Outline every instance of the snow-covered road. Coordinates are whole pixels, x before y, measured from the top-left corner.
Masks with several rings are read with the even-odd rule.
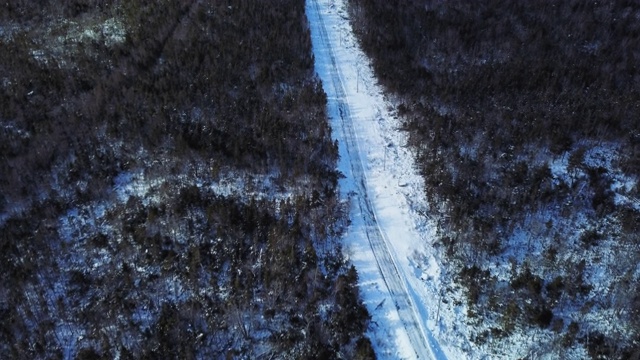
[[[361,290],[372,316],[374,327],[372,331],[374,347],[381,358],[393,358],[446,359],[445,355],[427,327],[428,315],[423,299],[426,293],[413,287],[422,285],[409,269],[412,280],[407,280],[407,258],[399,259],[397,254],[405,254],[420,241],[409,215],[410,209],[400,190],[408,185],[405,181],[410,181],[419,186],[421,180],[413,174],[406,179],[400,174],[378,177],[377,174],[403,168],[391,164],[398,161],[398,152],[404,152],[405,160],[410,157],[406,150],[397,148],[398,139],[380,131],[380,125],[375,123],[377,117],[389,116],[387,107],[381,93],[364,67],[367,62],[354,44],[348,27],[335,25],[327,15],[347,17],[344,9],[336,10],[336,3],[331,0],[307,0],[307,15],[310,26],[317,71],[328,97],[328,109],[335,138],[339,140],[341,160],[339,166],[347,178],[341,182],[342,194],[351,197],[352,209],[347,245],[351,251],[350,255],[359,272]],[[350,56],[339,57],[345,48]],[[372,143],[381,145],[372,151]],[[347,38],[351,39],[351,45],[347,45]]]

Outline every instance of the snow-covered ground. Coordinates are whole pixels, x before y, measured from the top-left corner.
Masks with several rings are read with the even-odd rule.
[[[463,350],[465,341],[454,337],[455,331],[449,331],[443,326],[454,322],[450,312],[440,311],[440,268],[431,250],[431,242],[435,237],[435,223],[424,219],[427,207],[423,194],[423,180],[413,167],[413,157],[406,145],[405,134],[398,130],[400,125],[393,108],[377,84],[368,60],[359,48],[351,30],[344,0],[307,0],[307,8],[317,72],[322,81],[329,100],[328,109],[334,135],[340,145],[339,169],[347,177],[340,182],[342,196],[351,198],[352,207],[351,216],[352,223],[345,238],[346,252],[359,272],[361,294],[372,317],[372,324],[369,334],[379,359],[416,358],[457,359],[469,357]]]

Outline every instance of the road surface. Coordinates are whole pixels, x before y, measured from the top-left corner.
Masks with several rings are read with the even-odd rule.
[[[342,78],[341,64],[337,63],[332,46],[337,46],[331,43],[330,39],[340,38],[341,34],[329,34],[323,18],[322,9],[317,0],[307,0],[307,14],[314,43],[314,52],[316,59],[316,68],[318,63],[324,64],[326,68],[318,72],[328,97],[329,106],[337,108],[340,121],[333,124],[341,124],[341,129],[333,129],[334,134],[339,133],[338,137],[341,141],[350,163],[350,173],[345,174],[353,183],[355,187],[353,200],[359,208],[365,232],[375,258],[379,272],[388,290],[390,299],[397,309],[398,316],[406,332],[416,358],[422,359],[443,358],[442,352],[426,327],[426,319],[421,319],[419,313],[407,288],[407,284],[403,279],[385,239],[385,233],[378,223],[375,210],[370,200],[367,188],[367,180],[360,153],[358,138],[354,130],[352,112],[349,102],[350,96],[346,93]],[[334,29],[328,29],[332,31],[341,31]],[[434,351],[439,355],[434,357]]]

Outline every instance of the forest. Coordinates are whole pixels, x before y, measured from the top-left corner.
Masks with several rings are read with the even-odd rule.
[[[0,351],[6,358],[29,359],[239,358],[375,359],[369,339],[364,335],[369,317],[357,291],[358,274],[341,253],[340,236],[348,222],[348,204],[336,197],[338,145],[332,140],[326,113],[326,97],[313,70],[310,37],[302,0],[156,1],[81,0],[36,2],[9,0],[0,5],[0,294]]]
[[[363,50],[371,57],[373,69],[394,102],[416,160],[416,166],[424,178],[431,215],[438,218],[437,250],[447,259],[448,272],[468,298],[468,323],[486,329],[475,334],[472,340],[477,346],[504,341],[521,329],[539,328],[548,340],[537,340],[535,354],[561,356],[570,348],[582,348],[591,358],[628,358],[637,353],[640,336],[640,230],[640,119],[640,69],[638,65],[640,42],[640,4],[628,1],[586,2],[577,0],[529,2],[508,0],[468,1],[409,0],[398,3],[379,0],[349,0],[349,17]]]

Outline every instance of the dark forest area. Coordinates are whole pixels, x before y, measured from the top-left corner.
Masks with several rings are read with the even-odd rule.
[[[518,328],[537,327],[554,334],[541,352],[563,354],[564,348],[582,345],[592,358],[627,358],[635,353],[640,336],[640,296],[638,262],[640,258],[640,185],[640,62],[640,3],[629,1],[462,1],[411,0],[402,2],[349,0],[351,22],[365,52],[371,57],[374,70],[394,101],[425,182],[425,194],[439,218],[439,248],[451,262],[450,271],[467,292],[470,323],[495,324],[472,340],[479,344],[507,338]],[[511,268],[508,280],[495,270],[503,264]],[[625,325],[613,330],[603,325],[612,321]]]
[[[310,39],[302,0],[160,1],[77,0],[36,2],[9,0],[0,5],[0,293],[0,354],[13,359],[206,358],[373,358],[371,344],[363,334],[370,318],[358,295],[356,270],[342,256],[339,237],[348,221],[347,205],[336,198],[338,145],[332,141],[326,114],[326,97],[314,73]]]

